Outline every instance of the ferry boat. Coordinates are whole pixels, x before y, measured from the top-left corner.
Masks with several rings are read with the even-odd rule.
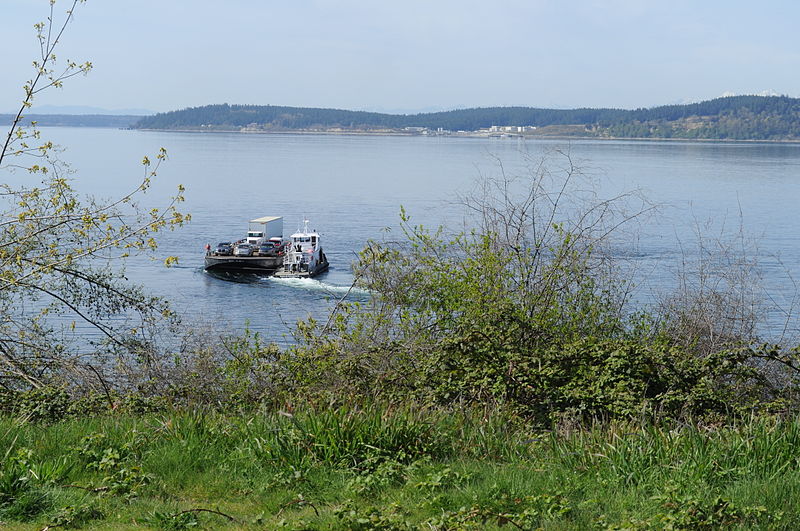
[[[309,278],[328,270],[329,263],[323,251],[319,233],[309,230],[309,221],[304,219],[304,227],[302,231],[292,234],[289,242],[285,249],[282,267],[275,271],[275,276],[281,278]]]

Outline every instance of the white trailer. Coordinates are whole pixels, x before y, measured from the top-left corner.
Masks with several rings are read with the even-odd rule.
[[[247,242],[253,245],[258,245],[269,240],[271,238],[283,238],[283,218],[274,216],[266,216],[256,219],[250,220],[247,236]]]

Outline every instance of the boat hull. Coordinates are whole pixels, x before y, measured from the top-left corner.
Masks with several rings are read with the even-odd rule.
[[[265,257],[261,256],[245,257],[206,255],[205,262],[204,270],[212,272],[238,272],[249,273],[270,274],[274,272],[282,265],[283,261],[282,257]]]

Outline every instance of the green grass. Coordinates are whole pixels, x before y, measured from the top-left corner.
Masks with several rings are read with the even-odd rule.
[[[279,414],[241,415],[188,412],[72,419],[50,424],[31,424],[11,418],[0,418],[0,521],[4,529],[39,530],[47,525],[91,529],[187,529],[191,528],[286,529],[620,529],[697,529],[722,527],[800,529],[800,419],[756,418],[738,425],[715,429],[618,423],[569,430],[535,431],[503,415],[373,408]]]

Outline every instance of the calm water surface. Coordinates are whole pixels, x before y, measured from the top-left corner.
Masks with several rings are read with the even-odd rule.
[[[385,227],[396,227],[401,204],[417,222],[457,226],[464,221],[462,211],[455,203],[458,196],[471,190],[480,175],[499,175],[498,159],[508,174],[524,174],[527,153],[536,159],[543,150],[558,148],[569,151],[575,162],[595,180],[600,198],[638,189],[660,205],[659,215],[645,219],[629,249],[636,262],[637,301],[645,305],[657,291],[672,286],[679,249],[691,247],[697,232],[713,235],[725,230],[736,232],[740,223],[757,242],[764,282],[775,300],[770,312],[769,334],[781,328],[785,319],[781,309],[790,307],[796,290],[791,278],[800,278],[800,221],[795,207],[800,196],[800,145],[784,144],[593,141],[521,141],[509,139],[164,133],[82,128],[48,128],[45,135],[67,148],[62,157],[76,170],[76,187],[101,197],[114,197],[136,186],[143,173],[139,164],[144,155],[154,156],[163,145],[170,156],[142,204],[163,204],[179,183],[187,188],[183,211],[192,213],[192,223],[161,238],[160,256],[178,255],[181,265],[166,270],[158,261],[136,260],[126,265],[130,279],[145,284],[153,293],[167,297],[192,325],[234,329],[248,327],[281,341],[296,320],[311,315],[321,316],[351,286],[350,264],[367,239],[383,237]],[[315,280],[254,279],[248,282],[229,282],[202,272],[204,244],[244,237],[248,219],[267,215],[283,215],[286,236],[298,227],[305,215],[321,233],[332,270]]]

